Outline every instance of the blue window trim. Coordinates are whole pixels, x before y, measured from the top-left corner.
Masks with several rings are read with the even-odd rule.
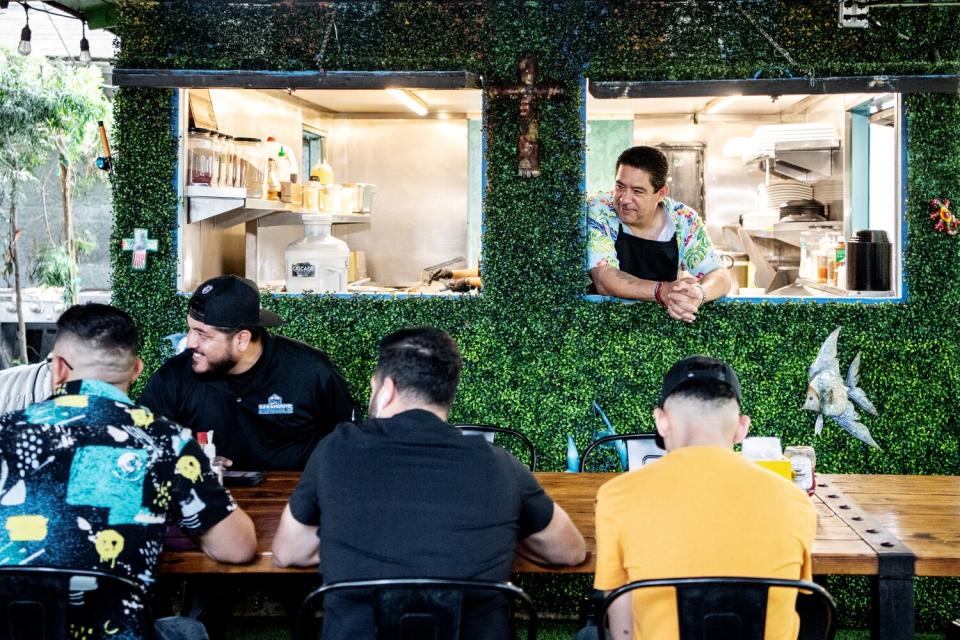
[[[900,244],[897,258],[900,277],[900,296],[871,297],[851,296],[839,297],[805,296],[801,297],[771,296],[723,296],[713,302],[721,304],[734,304],[738,303],[753,304],[763,303],[780,304],[793,303],[816,304],[905,304],[908,299],[908,284],[905,267],[905,258],[907,249],[908,225],[906,218],[906,207],[908,191],[907,181],[909,160],[907,122],[907,106],[902,93],[898,95],[899,116],[900,196],[899,206],[900,228]],[[580,191],[582,198],[581,234],[584,240],[583,253],[583,266],[586,272],[587,265],[586,244],[586,229],[588,206],[586,200],[586,155],[584,147],[581,153],[581,166],[583,177],[580,184]],[[582,294],[579,299],[591,303],[609,303],[629,304],[649,302],[596,294]],[[581,119],[583,131],[586,131],[587,123],[586,103],[587,77],[581,76]],[[587,139],[584,135],[584,146]]]

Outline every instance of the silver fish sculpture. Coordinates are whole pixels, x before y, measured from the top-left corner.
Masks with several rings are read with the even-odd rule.
[[[871,446],[879,447],[871,435],[867,427],[860,422],[860,415],[855,411],[855,406],[874,416],[878,415],[876,409],[863,390],[858,387],[861,356],[859,351],[851,363],[845,380],[841,377],[839,363],[837,357],[837,345],[840,329],[839,325],[828,337],[820,348],[817,358],[808,370],[808,385],[805,403],[803,409],[818,413],[815,425],[815,434],[819,435],[823,427],[823,417],[827,416],[855,437]]]

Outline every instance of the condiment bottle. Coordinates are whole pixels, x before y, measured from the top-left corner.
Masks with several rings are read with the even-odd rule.
[[[319,161],[311,168],[310,177],[312,180],[315,176],[317,178],[320,184],[333,184],[333,171],[331,166],[324,161]]]
[[[266,179],[267,185],[266,189],[267,195],[267,200],[279,201],[281,188],[278,164],[276,159],[271,157],[267,163],[267,174]]]

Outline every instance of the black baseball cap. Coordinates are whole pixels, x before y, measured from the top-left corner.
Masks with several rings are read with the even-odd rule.
[[[252,327],[271,327],[281,325],[284,321],[275,313],[260,308],[259,290],[253,281],[233,275],[224,275],[207,280],[196,289],[189,302],[189,316],[195,320],[216,327],[229,328]]]
[[[659,407],[663,407],[666,400],[672,394],[682,385],[693,380],[714,380],[724,383],[729,386],[734,393],[739,405],[741,401],[741,388],[737,374],[729,364],[715,358],[704,355],[694,355],[680,361],[673,365],[664,377],[659,400]],[[660,434],[656,432],[655,437],[656,444],[661,448],[665,448],[665,444]]]

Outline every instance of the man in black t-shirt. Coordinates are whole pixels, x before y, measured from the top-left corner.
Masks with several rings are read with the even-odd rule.
[[[274,562],[279,566],[318,564],[325,583],[376,578],[429,577],[508,581],[518,541],[523,554],[541,563],[577,565],[585,559],[585,542],[566,513],[547,496],[530,471],[505,450],[488,444],[484,438],[465,434],[445,422],[458,384],[461,361],[456,344],[445,332],[428,326],[398,331],[381,341],[377,368],[371,382],[370,419],[359,426],[341,425],[317,446],[284,513],[273,543]],[[374,637],[371,607],[353,597],[326,598],[323,638],[327,639]],[[466,611],[464,621],[473,638],[506,638],[503,610],[483,611]]]
[[[218,454],[224,458],[224,465],[243,470],[302,470],[314,446],[337,425],[357,418],[357,408],[343,376],[324,353],[302,343],[268,333],[265,328],[280,325],[283,321],[274,313],[260,308],[259,293],[253,281],[227,274],[207,281],[200,285],[189,301],[187,350],[166,362],[152,377],[139,401],[154,411],[196,431],[213,431]]]

